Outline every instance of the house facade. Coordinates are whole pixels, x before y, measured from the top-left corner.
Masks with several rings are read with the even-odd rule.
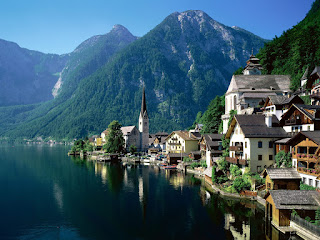
[[[228,123],[230,116],[230,110],[236,110],[238,114],[250,114],[255,111],[255,107],[262,107],[264,104],[267,97],[272,95],[275,96],[289,95],[291,93],[290,86],[290,76],[286,75],[261,75],[261,71],[262,67],[259,63],[259,59],[252,55],[248,61],[242,75],[233,75],[229,86],[227,91],[225,95],[225,113],[222,117],[223,123],[223,133],[226,133],[228,128]]]
[[[301,132],[296,135],[290,139],[289,143],[292,147],[292,166],[297,170],[301,177],[303,183],[315,187],[320,188],[320,131],[315,131],[313,132]]]
[[[300,185],[301,177],[297,171],[293,168],[269,168],[265,169],[262,175],[266,179],[265,181],[266,189],[267,191],[272,190],[298,190],[300,189]]]
[[[223,151],[222,148],[222,140],[221,140],[223,136],[222,134],[203,134],[203,135],[200,141],[199,142],[201,154],[203,156],[205,156],[206,162],[206,163],[208,167],[213,166],[214,162],[221,156],[222,156]]]
[[[280,124],[286,132],[293,134],[302,131],[311,131],[320,130],[320,106],[308,105],[296,104],[292,104],[291,106],[286,113],[284,113],[280,121]]]
[[[320,105],[320,66],[316,66],[310,76],[307,82],[307,88],[310,89],[311,89],[311,94],[310,96],[312,105]]]
[[[229,152],[230,156],[225,159],[230,163],[239,165],[241,168],[249,167],[250,171],[254,173],[259,173],[264,169],[274,164],[275,160],[274,158],[275,154],[274,143],[277,140],[287,136],[286,132],[280,127],[278,119],[273,115],[235,115],[230,125],[226,134],[226,138],[230,140]]]
[[[270,113],[276,115],[276,117],[280,120],[282,116],[290,107],[293,103],[298,104],[304,104],[304,102],[299,96],[295,95],[294,95],[290,97],[287,95],[288,96],[278,95],[271,95],[273,96],[268,96],[265,102],[263,109],[264,109],[264,113]]]
[[[166,143],[166,153],[188,153],[192,151],[197,151],[198,149],[198,137],[194,135],[194,133],[187,131],[174,131],[167,137],[165,141]]]

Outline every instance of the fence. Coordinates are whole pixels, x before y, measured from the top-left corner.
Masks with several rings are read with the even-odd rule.
[[[298,225],[302,227],[319,236],[320,236],[320,226],[315,225],[296,215],[291,214],[291,221]]]

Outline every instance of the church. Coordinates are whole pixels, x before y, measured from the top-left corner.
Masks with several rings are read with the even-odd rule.
[[[137,151],[143,151],[143,152],[148,150],[149,142],[149,121],[146,104],[145,89],[143,86],[142,98],[141,109],[139,116],[139,120],[138,124],[139,128],[135,126],[125,126],[121,128],[125,142],[125,147],[128,152],[130,147],[132,145],[133,145],[137,147]]]

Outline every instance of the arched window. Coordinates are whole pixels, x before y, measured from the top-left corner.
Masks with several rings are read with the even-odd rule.
[[[236,110],[236,94],[233,98],[233,103],[234,101],[233,105],[234,103],[234,110]]]

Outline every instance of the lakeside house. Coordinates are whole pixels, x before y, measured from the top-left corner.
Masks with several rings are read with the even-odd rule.
[[[301,177],[297,171],[293,168],[266,168],[261,175],[266,179],[265,181],[266,189],[267,191],[272,190],[298,190],[300,189],[300,185]]]
[[[274,164],[274,157],[275,153],[274,146],[274,142],[279,139],[287,137],[287,133],[279,126],[279,121],[276,116],[267,114],[268,115],[235,115],[232,120],[225,137],[230,140],[229,153],[229,157],[226,157],[226,161],[238,165],[243,168],[249,167],[251,173],[259,173],[264,169]]]
[[[288,111],[284,113],[280,121],[280,125],[286,132],[294,134],[295,133],[302,131],[311,131],[320,130],[320,106],[309,105],[297,104],[292,104]]]
[[[223,134],[203,134],[199,142],[200,147],[201,155],[205,156],[206,162],[206,163],[208,167],[213,166],[214,162],[215,162],[221,157],[223,152],[222,145],[222,140]]]
[[[320,193],[316,191],[304,190],[271,190],[265,195],[266,205],[265,207],[266,211],[266,219],[271,220],[272,224],[278,227],[285,226],[290,226],[290,222],[292,210],[295,210],[301,218],[310,217],[311,219],[315,219],[315,212],[320,206]]]
[[[166,153],[189,153],[193,151],[197,151],[198,149],[199,134],[189,131],[174,131],[165,139],[166,145]]]
[[[168,136],[169,134],[166,132],[158,132],[155,134],[150,134],[149,139],[149,147],[158,149],[159,152],[165,152],[166,148],[166,144],[165,140]]]
[[[252,55],[251,55],[243,72],[243,75],[233,75],[227,91],[225,95],[225,113],[222,117],[223,125],[223,133],[226,133],[228,129],[228,123],[230,116],[230,110],[236,110],[238,114],[251,114],[255,112],[255,108],[264,104],[265,99],[269,96],[287,96],[291,94],[290,85],[290,76],[286,75],[261,75],[262,67],[259,62],[259,59]]]
[[[320,131],[314,131],[312,132],[300,132],[289,140],[288,144],[292,146],[292,165],[298,172],[302,178],[302,182],[311,186],[319,188],[320,186]]]

